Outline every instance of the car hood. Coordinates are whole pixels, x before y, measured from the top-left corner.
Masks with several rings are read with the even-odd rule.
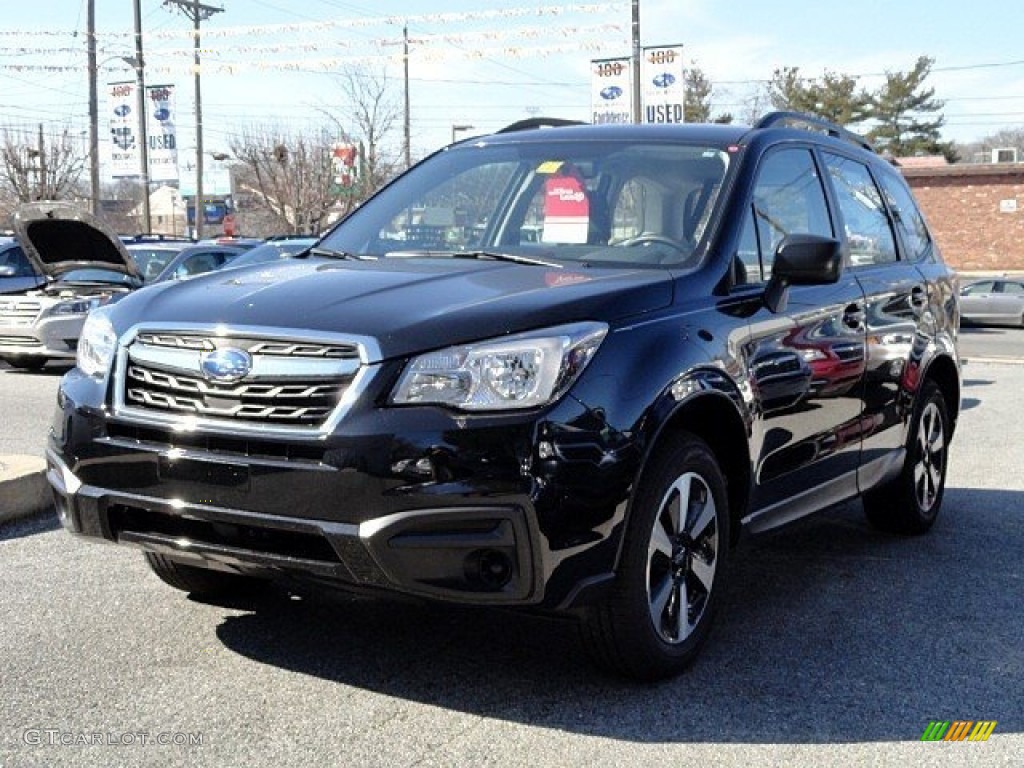
[[[140,276],[134,260],[115,232],[100,220],[78,206],[66,202],[42,201],[23,205],[15,212],[14,221],[15,232],[27,257],[40,273],[56,278],[72,270],[87,268],[100,268],[136,277]]]
[[[648,313],[672,304],[673,277],[662,269],[554,268],[490,262],[443,259],[393,259],[370,262],[330,261],[313,258],[274,263],[201,275],[189,281],[155,285],[126,297],[115,309],[119,333],[137,323],[158,323],[165,326],[215,326],[223,328],[261,327],[302,336],[337,333],[374,339],[382,360],[431,349],[581,320],[615,321]]]

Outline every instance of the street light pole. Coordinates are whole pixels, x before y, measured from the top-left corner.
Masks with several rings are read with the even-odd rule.
[[[95,19],[95,0],[88,0],[87,11],[87,59],[89,94],[89,149],[91,212],[98,217],[100,210],[100,189],[98,123],[97,62]]]
[[[455,143],[458,132],[474,130],[476,126],[465,124],[453,124],[451,127],[451,143]]]
[[[137,78],[137,107],[139,123],[141,179],[143,190],[143,231],[149,234],[152,230],[150,199],[148,144],[148,134],[144,68],[141,21],[140,0],[134,0],[135,44],[136,53],[134,62]]]
[[[196,168],[195,223],[194,232],[196,240],[201,238],[205,207],[203,199],[203,146],[201,84],[200,22],[225,9],[204,4],[197,0],[164,0],[166,4],[173,4],[193,20],[194,27],[194,71],[196,126],[196,143],[197,147]]]

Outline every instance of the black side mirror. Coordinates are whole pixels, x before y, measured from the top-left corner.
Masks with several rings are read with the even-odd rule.
[[[765,304],[774,313],[785,311],[788,299],[788,288],[792,285],[821,285],[836,283],[841,276],[843,262],[841,245],[838,240],[811,234],[793,234],[785,236],[777,247],[772,267],[772,273],[765,292]]]

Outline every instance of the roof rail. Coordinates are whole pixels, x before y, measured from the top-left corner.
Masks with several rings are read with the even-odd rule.
[[[547,127],[556,127],[572,125],[585,125],[583,121],[556,118],[538,117],[521,120],[513,123],[495,132],[500,134]]]
[[[772,127],[792,127],[821,132],[832,137],[843,140],[874,153],[875,149],[867,139],[836,124],[817,116],[795,111],[775,111],[765,115],[754,125],[754,129],[762,129]]]

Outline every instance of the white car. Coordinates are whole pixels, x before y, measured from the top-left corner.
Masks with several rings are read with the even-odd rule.
[[[977,324],[1024,326],[1024,280],[998,278],[976,281],[962,288],[960,296],[961,314],[962,321]]]
[[[24,205],[16,212],[14,221],[16,234],[24,252],[38,273],[45,276],[45,283],[24,293],[0,296],[0,358],[15,368],[38,369],[51,360],[73,363],[82,326],[89,311],[118,298],[143,284],[135,263],[114,231],[87,212],[69,203],[46,201]]]

